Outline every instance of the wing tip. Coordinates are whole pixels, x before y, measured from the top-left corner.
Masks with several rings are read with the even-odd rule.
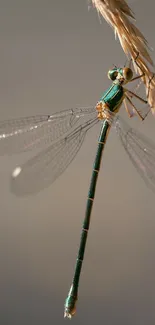
[[[19,166],[15,168],[12,173],[12,178],[14,179],[18,177],[22,170],[23,169]]]

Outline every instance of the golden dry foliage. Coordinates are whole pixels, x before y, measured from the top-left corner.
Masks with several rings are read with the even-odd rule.
[[[149,50],[148,43],[144,36],[139,30],[132,22],[132,20],[135,20],[134,14],[128,5],[125,0],[92,0],[93,5],[95,6],[97,10],[112,27],[114,29],[115,35],[117,35],[120,41],[122,47],[124,51],[128,58],[131,57],[133,61],[135,71],[140,74],[144,73],[142,79],[146,89],[146,94],[148,94],[148,102],[151,108],[153,114],[155,114],[155,78],[153,73],[149,67],[149,65],[152,69],[154,65],[152,60],[148,51]]]

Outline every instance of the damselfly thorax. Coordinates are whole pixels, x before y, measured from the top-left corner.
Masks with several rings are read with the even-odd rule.
[[[98,119],[101,120],[105,119],[110,120],[111,116],[110,112],[117,114],[124,100],[127,99],[130,104],[138,116],[143,120],[144,118],[140,113],[138,109],[135,107],[130,98],[135,97],[141,101],[145,103],[147,103],[147,101],[143,99],[123,86],[127,84],[128,83],[134,81],[141,77],[142,76],[140,76],[133,78],[133,74],[132,70],[128,67],[120,68],[115,67],[114,69],[110,70],[109,69],[108,75],[109,79],[113,80],[112,84],[103,94],[96,106],[96,108],[98,112]],[[129,110],[127,105],[125,105],[127,111],[130,117],[131,117]]]

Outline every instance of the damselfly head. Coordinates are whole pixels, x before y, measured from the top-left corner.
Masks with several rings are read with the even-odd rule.
[[[124,80],[125,78],[125,81],[129,82],[133,77],[133,70],[132,72],[131,68],[127,67],[125,67],[122,69],[122,73]]]
[[[108,71],[108,78],[112,80],[113,81],[117,80],[121,82],[121,84],[125,84],[130,81],[133,77],[133,72],[130,67],[118,68],[117,67],[113,68],[114,69]]]
[[[112,80],[112,81],[116,80],[116,79],[118,75],[118,68],[117,67],[113,68],[113,69],[108,71],[108,78]]]

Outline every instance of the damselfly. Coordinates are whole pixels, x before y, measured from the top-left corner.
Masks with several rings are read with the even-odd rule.
[[[75,314],[79,283],[80,276],[84,255],[90,222],[91,213],[93,205],[97,180],[99,172],[103,150],[105,145],[110,128],[114,127],[128,155],[148,186],[155,190],[155,145],[142,135],[126,124],[117,114],[123,102],[130,116],[137,114],[142,120],[146,117],[135,106],[132,99],[135,98],[145,104],[148,102],[124,87],[125,84],[136,80],[142,76],[133,77],[133,72],[129,67],[119,68],[116,67],[108,71],[108,76],[112,81],[112,85],[105,91],[100,100],[95,107],[77,108],[67,110],[50,115],[42,115],[10,120],[0,122],[0,154],[11,154],[31,150],[35,148],[43,149],[32,158],[22,165],[14,169],[11,179],[11,187],[13,192],[19,196],[38,192],[42,189],[48,186],[63,172],[75,157],[81,146],[88,131],[97,124],[101,124],[101,129],[98,141],[97,153],[94,163],[88,195],[86,210],[82,231],[80,245],[75,270],[71,287],[65,303],[65,316],[70,318]]]

